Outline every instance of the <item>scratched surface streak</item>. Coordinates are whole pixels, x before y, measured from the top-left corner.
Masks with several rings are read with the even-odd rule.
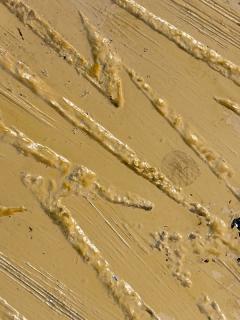
[[[237,229],[230,229],[232,219],[238,217],[240,185],[239,156],[240,140],[239,95],[239,6],[236,1],[194,0],[174,0],[157,2],[124,0],[85,1],[81,0],[53,0],[50,6],[48,1],[29,0],[2,0],[0,14],[1,64],[0,85],[0,180],[0,313],[7,319],[35,319],[36,314],[39,319],[150,319],[173,320],[188,319],[235,320],[239,319],[239,241]]]

